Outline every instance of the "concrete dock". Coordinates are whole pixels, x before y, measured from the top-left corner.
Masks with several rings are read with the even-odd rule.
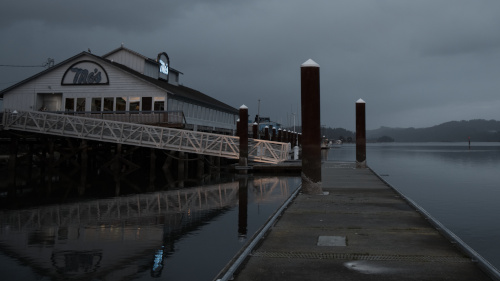
[[[399,280],[497,280],[492,274],[487,274],[474,258],[467,255],[454,243],[441,234],[429,221],[394,190],[369,169],[355,169],[353,163],[343,163],[325,162],[322,166],[322,188],[326,195],[315,195],[299,194],[292,202],[277,222],[251,252],[245,261],[233,274],[234,280],[241,281],[274,280]]]

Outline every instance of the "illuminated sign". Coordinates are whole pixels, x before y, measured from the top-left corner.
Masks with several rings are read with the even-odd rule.
[[[74,64],[67,69],[62,78],[61,85],[109,85],[109,79],[107,74],[103,67],[97,63],[92,61],[81,61]]]
[[[157,55],[157,61],[159,64],[159,79],[167,80],[168,82],[169,66],[169,59],[168,55],[164,52]]]
[[[166,75],[168,75],[168,63],[163,61],[161,58],[159,62],[160,64],[160,73],[162,73]]]

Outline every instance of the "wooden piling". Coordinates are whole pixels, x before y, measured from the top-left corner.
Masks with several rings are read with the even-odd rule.
[[[244,105],[242,105],[239,110],[239,121],[240,119],[238,131],[239,131],[239,166],[247,167],[248,157],[248,109],[249,108]]]
[[[88,151],[87,140],[83,139],[80,144],[80,150],[81,148],[80,157],[80,181],[78,189],[78,193],[80,196],[84,194],[86,187],[87,177],[88,157]]]
[[[310,59],[301,65],[301,99],[302,125],[303,138],[302,143],[302,189],[304,193],[311,194],[318,194],[322,193],[321,184],[321,145],[320,116],[320,79],[319,72],[320,68],[317,63]]]
[[[365,104],[365,100],[359,99],[356,103],[356,168],[366,168],[366,127]]]
[[[16,135],[12,134],[11,135],[10,150],[8,166],[9,177],[8,182],[8,196],[10,197],[14,197],[17,191],[16,189],[17,165],[17,158],[19,143],[19,139]]]

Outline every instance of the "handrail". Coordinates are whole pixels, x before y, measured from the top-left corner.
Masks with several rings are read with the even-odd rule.
[[[5,110],[2,123],[5,131],[9,129],[85,139],[162,149],[195,153],[235,159],[239,159],[239,137],[233,136],[186,130],[133,123],[60,114],[38,111],[15,111]],[[249,140],[249,160],[259,162],[278,164],[288,159],[289,145],[284,143],[260,140]]]

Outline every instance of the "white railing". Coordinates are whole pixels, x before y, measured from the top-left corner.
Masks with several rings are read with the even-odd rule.
[[[239,159],[239,137],[201,132],[139,124],[66,115],[36,111],[11,111],[5,110],[2,123],[5,130],[19,130],[61,136],[139,146],[209,155],[235,159]],[[284,143],[249,139],[249,160],[258,162],[271,163],[279,163],[288,159],[289,151],[289,145]]]

